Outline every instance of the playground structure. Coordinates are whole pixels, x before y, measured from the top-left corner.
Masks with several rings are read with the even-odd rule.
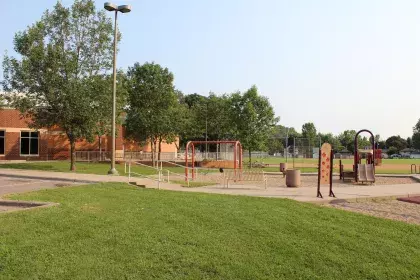
[[[382,152],[381,149],[376,149],[376,143],[375,145],[374,135],[371,131],[366,129],[362,129],[356,133],[354,141],[354,158],[353,171],[345,171],[342,163],[340,159],[340,179],[345,180],[350,180],[354,179],[355,183],[363,182],[375,183],[375,166],[381,165],[382,161],[381,156]],[[358,135],[363,132],[368,132],[371,136],[371,149],[358,149]],[[365,158],[365,163],[362,163],[362,158]]]
[[[191,177],[193,180],[196,176],[196,172],[195,168],[196,164],[195,157],[196,156],[195,151],[195,145],[200,144],[229,144],[233,145],[233,167],[235,176],[238,169],[242,172],[242,157],[243,159],[242,150],[242,146],[239,141],[229,140],[225,140],[221,141],[191,141],[187,142],[185,150],[185,177],[187,181],[189,177],[189,169],[191,169]],[[187,157],[191,146],[191,158]],[[220,168],[222,166],[217,166]],[[191,160],[191,162],[188,161]]]
[[[416,164],[411,164],[411,174],[420,174],[420,166],[419,164],[419,169],[417,173],[417,168]]]
[[[322,184],[329,185],[329,197],[335,197],[332,187],[333,161],[334,153],[330,143],[324,143],[321,147],[319,151],[318,164],[318,178],[317,193],[317,197],[323,198],[320,188]]]

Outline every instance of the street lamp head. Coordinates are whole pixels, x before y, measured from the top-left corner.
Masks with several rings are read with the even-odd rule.
[[[108,2],[107,1],[104,5],[104,8],[109,11],[114,11],[118,9],[116,5],[112,3]]]
[[[131,6],[129,5],[122,5],[118,6],[118,11],[122,13],[129,13],[131,10]]]

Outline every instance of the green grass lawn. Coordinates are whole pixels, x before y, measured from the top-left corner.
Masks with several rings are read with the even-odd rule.
[[[238,196],[229,196],[140,189],[123,184],[100,184],[95,185],[53,189],[10,196],[14,199],[59,202],[60,206],[48,208],[0,214],[0,279],[228,279],[420,279],[420,227],[399,222],[381,219],[324,207],[287,200]]]

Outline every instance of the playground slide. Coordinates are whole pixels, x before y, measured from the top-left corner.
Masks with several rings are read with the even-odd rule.
[[[375,179],[373,165],[371,164],[358,164],[358,177],[360,182],[375,182]]]
[[[366,165],[364,164],[358,164],[358,180],[361,182],[365,182],[367,181],[366,170]]]
[[[375,182],[375,179],[374,168],[373,164],[369,164],[367,165],[366,166],[366,173],[367,181],[370,182]]]

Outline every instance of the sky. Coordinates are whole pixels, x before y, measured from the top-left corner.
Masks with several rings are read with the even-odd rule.
[[[196,93],[207,95],[210,91],[220,94],[246,90],[253,85],[257,86],[261,94],[268,97],[282,125],[295,127],[299,132],[304,122],[314,122],[319,132],[338,134],[347,129],[369,129],[375,134],[380,134],[383,139],[392,135],[412,136],[412,128],[420,117],[420,88],[417,80],[419,74],[420,52],[420,1],[416,0],[238,0],[131,0],[127,1],[115,1],[116,4],[132,4],[132,13],[120,14],[118,24],[123,37],[120,44],[117,64],[119,68],[126,69],[136,62],[144,63],[153,61],[167,67],[174,73],[176,87],[186,94]],[[16,0],[2,2],[4,12],[0,20],[3,35],[0,44],[0,55],[7,51],[13,55],[13,37],[15,32],[22,30],[39,19],[44,11],[54,5],[55,0]],[[105,1],[95,1],[99,10]],[[70,5],[72,0],[63,0],[64,5]]]

